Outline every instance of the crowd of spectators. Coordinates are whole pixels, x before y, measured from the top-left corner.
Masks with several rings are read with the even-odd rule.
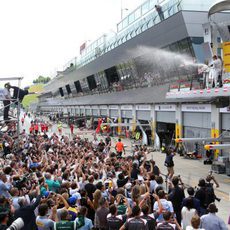
[[[208,186],[206,179],[199,180],[199,188],[196,192],[192,187],[187,188],[188,196],[185,196],[185,188],[180,177],[174,176],[169,180],[165,180],[154,160],[148,160],[148,149],[144,146],[137,146],[132,154],[124,153],[122,149],[117,154],[112,145],[110,136],[100,140],[95,137],[93,141],[73,135],[72,138],[54,134],[49,134],[45,132],[22,133],[18,138],[14,139],[8,134],[3,134],[3,143],[4,155],[0,160],[0,230],[8,229],[37,230],[61,229],[72,230],[76,229],[85,230],[95,229],[110,230],[174,229],[204,229],[209,230],[228,229],[223,221],[216,215],[217,209],[212,185]]]

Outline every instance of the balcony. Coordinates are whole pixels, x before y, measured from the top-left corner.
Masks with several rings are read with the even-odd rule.
[[[200,75],[195,76],[191,77],[190,81],[191,82],[187,81],[186,82],[182,81],[170,85],[169,90],[166,95],[166,99],[208,99],[218,97],[229,97],[230,95],[230,74],[228,73],[227,73],[223,75],[223,86],[219,88],[219,83],[217,83],[217,87],[213,88],[209,85],[209,87],[205,87],[203,79]]]

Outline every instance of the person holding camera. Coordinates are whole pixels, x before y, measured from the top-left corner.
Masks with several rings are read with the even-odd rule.
[[[109,230],[110,229],[117,230],[121,229],[120,228],[125,222],[130,215],[131,215],[132,211],[130,207],[128,199],[121,194],[118,194],[117,197],[117,205],[115,204],[110,205],[109,210],[110,213],[107,216],[107,220]],[[125,207],[124,213],[122,210],[122,214],[119,214],[119,205],[121,205]],[[120,210],[121,212],[121,209]]]
[[[183,183],[180,177],[181,176],[174,176],[172,179],[172,185],[169,189],[169,193],[168,197],[171,202],[172,202],[177,221],[180,225],[181,222],[181,211],[182,207],[181,206],[182,202],[185,197],[184,191],[183,188]]]
[[[32,230],[36,229],[36,224],[35,222],[36,218],[34,212],[35,208],[36,209],[40,202],[41,198],[40,192],[40,188],[38,185],[36,188],[36,193],[37,195],[36,200],[33,204],[27,205],[26,199],[23,197],[18,200],[18,203],[20,207],[19,209],[15,211],[15,216],[14,214],[15,219],[20,218],[24,221],[24,227],[20,229],[23,230]]]
[[[172,215],[174,212],[173,206],[171,201],[167,200],[167,198],[165,192],[163,190],[159,190],[157,194],[158,195],[160,200],[159,201],[155,201],[154,205],[153,206],[153,210],[159,212],[160,208],[159,203],[160,201],[160,203],[162,207],[163,213],[167,211],[169,211]],[[163,214],[161,213],[157,219],[158,223],[159,222],[163,221]]]
[[[214,191],[213,184],[210,183],[210,177],[208,177],[208,183],[206,183],[205,179],[200,179],[198,184],[199,188],[196,193],[195,196],[200,202],[200,214],[203,215],[207,213],[207,209],[210,203],[212,203],[217,199],[217,201],[221,201],[216,196]]]
[[[145,219],[147,221],[149,230],[155,230],[156,225],[156,221],[159,216],[162,212],[163,211],[163,207],[158,196],[156,194],[152,194],[151,197],[152,198],[158,203],[158,210],[151,213],[149,203],[148,197],[146,196],[145,195],[144,202],[141,202],[141,208],[143,215],[141,215],[141,218]]]

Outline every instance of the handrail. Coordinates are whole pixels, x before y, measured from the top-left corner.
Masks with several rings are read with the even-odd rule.
[[[159,17],[158,13],[155,11],[149,11],[150,15],[152,13],[150,12],[154,13],[152,16],[145,21],[148,16],[148,14],[145,18],[144,16],[135,22],[129,27],[124,31],[122,31],[114,36],[109,40],[105,40],[104,48],[103,48],[101,53],[96,55],[95,53],[95,49],[93,49],[88,53],[84,55],[81,59],[75,58],[76,63],[75,61],[74,65],[75,65],[73,69],[69,69],[69,72],[74,71],[72,70],[78,69],[86,65],[94,60],[99,57],[113,49],[119,46],[128,40],[135,37],[147,29],[151,28],[152,27],[161,22],[161,20],[158,21],[160,22],[156,22],[156,21]],[[169,7],[169,2],[168,2],[164,4],[168,7],[162,9],[165,15],[166,13],[164,21],[165,20],[180,11],[182,9],[180,8],[182,0],[175,0]],[[123,41],[123,38],[134,32],[135,31],[134,35],[130,38]],[[172,12],[172,14],[169,13],[173,7],[176,7],[176,10]],[[146,24],[146,29],[142,30],[143,29],[139,29]],[[153,21],[153,24],[149,27],[150,21]],[[117,41],[122,40],[122,43],[121,43]],[[129,29],[132,28],[132,30]]]
[[[4,78],[0,78],[0,81],[15,80],[21,80],[24,78],[22,77],[6,77]]]

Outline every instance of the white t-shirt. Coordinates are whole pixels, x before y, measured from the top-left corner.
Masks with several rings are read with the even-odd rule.
[[[198,228],[196,229],[191,226],[187,226],[186,229],[187,230],[206,230],[202,228]]]
[[[188,210],[187,207],[183,207],[181,211],[182,218],[181,225],[182,223],[182,228],[185,230],[187,226],[191,225],[191,221],[192,217],[196,214],[196,209],[192,209]]]

